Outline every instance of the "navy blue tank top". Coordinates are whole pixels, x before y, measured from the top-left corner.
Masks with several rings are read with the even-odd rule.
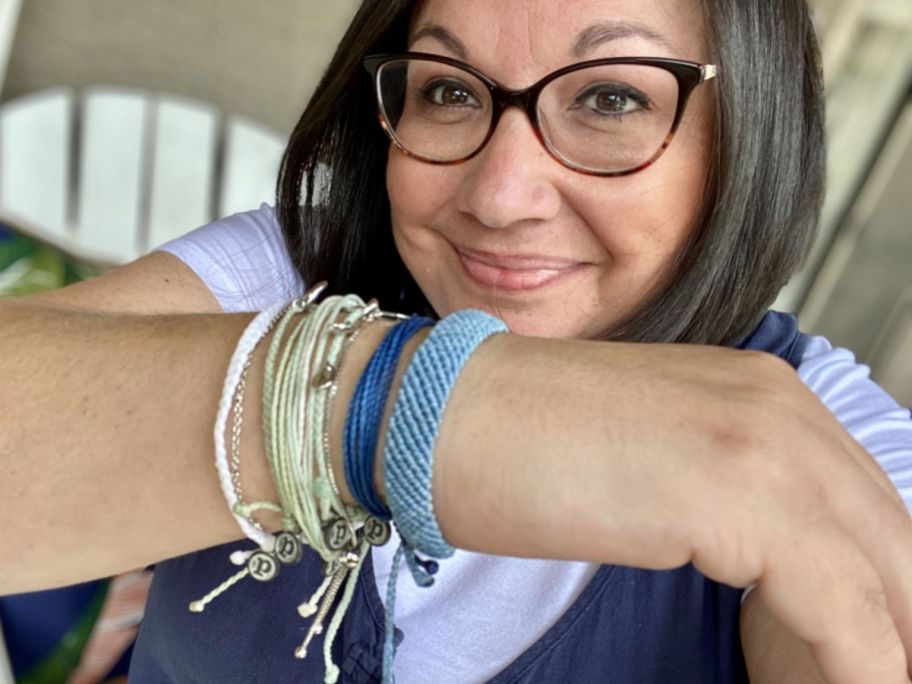
[[[608,565],[602,566],[575,602],[546,634],[491,680],[494,684],[598,684],[739,683],[748,681],[740,643],[739,620],[741,590],[709,580],[690,565],[670,571],[653,571]],[[203,596],[236,570],[226,561],[232,550],[250,548],[250,542],[245,540],[158,563],[146,611],[134,653],[129,678],[131,684],[195,683],[246,684],[323,681],[322,641],[312,642],[309,657],[301,661],[292,656],[310,624],[298,616],[295,605],[314,591],[323,579],[319,557],[309,553],[310,561],[284,570],[273,583],[245,581],[213,602],[202,615],[188,612],[188,603]],[[341,684],[371,684],[381,681],[384,607],[377,592],[371,557],[367,555],[350,608],[333,646],[334,660],[341,668]],[[798,368],[807,343],[793,316],[771,312],[739,347],[776,354]],[[409,639],[397,629],[397,639]]]

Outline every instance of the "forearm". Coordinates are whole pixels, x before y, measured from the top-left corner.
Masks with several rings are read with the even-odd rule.
[[[212,466],[212,432],[218,396],[231,351],[247,320],[245,316],[130,316],[95,314],[38,306],[25,302],[2,302],[3,333],[0,342],[2,426],[0,473],[5,499],[0,515],[3,548],[23,551],[5,554],[0,593],[64,584],[107,574],[227,540],[235,533],[224,510]]]
[[[470,360],[452,391],[436,444],[433,492],[435,509],[446,539],[456,546],[487,553],[609,562],[646,567],[676,567],[690,561],[696,540],[690,537],[707,511],[694,510],[687,502],[690,492],[701,482],[701,469],[716,467],[721,444],[739,439],[730,419],[740,410],[737,397],[726,397],[725,388],[750,383],[757,373],[757,357],[719,349],[546,340],[503,335],[484,343]],[[734,500],[731,495],[710,501],[720,513]],[[660,462],[663,453],[695,453],[694,459],[669,458]]]
[[[228,361],[250,315],[139,316],[94,314],[16,302],[3,302],[0,345],[2,421],[0,478],[9,499],[0,512],[4,547],[29,550],[6,561],[0,593],[79,581],[210,546],[240,536],[219,489],[213,465],[213,427]],[[714,392],[694,393],[710,381],[722,386],[729,376],[743,380],[746,355],[722,350],[544,340],[502,335],[481,346],[456,383],[438,435],[433,485],[435,505],[445,537],[459,547],[507,555],[599,560],[651,567],[674,567],[690,560],[693,547],[681,507],[653,505],[656,500],[671,503],[712,458],[706,455],[687,472],[676,473],[680,458],[656,470],[655,455],[664,449],[711,453],[733,408],[731,399],[713,399]],[[248,500],[275,500],[263,451],[260,409],[264,342],[250,371],[242,445],[242,471]],[[357,340],[343,366],[332,429],[336,472],[341,473],[341,429],[356,380],[388,324],[376,324]],[[668,406],[688,407],[687,426],[661,425]],[[399,377],[421,337],[417,336],[403,355]],[[378,458],[378,487],[383,491],[382,464]],[[651,481],[647,473],[659,470],[665,477]],[[338,478],[345,498],[351,500],[342,476]]]
[[[0,301],[0,359],[2,422],[0,433],[0,475],[5,503],[0,508],[0,545],[6,549],[0,580],[0,594],[67,584],[109,574],[238,538],[241,532],[226,508],[213,465],[213,426],[229,359],[250,315],[129,316],[88,313],[21,302]],[[263,450],[260,412],[264,343],[258,348],[250,374],[241,447],[244,486],[250,500],[274,500],[275,496]],[[370,329],[354,347],[345,377],[356,377],[381,332]]]

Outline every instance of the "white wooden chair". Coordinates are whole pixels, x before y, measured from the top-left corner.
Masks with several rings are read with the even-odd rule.
[[[0,221],[82,260],[101,265],[116,265],[132,260],[157,245],[219,217],[273,201],[277,172],[284,146],[284,138],[257,123],[234,115],[223,115],[211,105],[183,97],[128,88],[100,86],[86,89],[54,88],[25,96],[0,106]]]

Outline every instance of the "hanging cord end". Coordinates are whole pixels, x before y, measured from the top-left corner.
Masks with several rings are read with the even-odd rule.
[[[223,582],[201,599],[191,602],[188,607],[189,611],[195,613],[202,613],[207,605],[234,586],[238,582],[249,574],[249,568],[246,567],[237,573]]]
[[[298,612],[301,617],[308,618],[314,615],[318,611],[321,599],[322,599],[333,580],[333,575],[328,575],[317,589],[308,600],[298,606]]]
[[[229,557],[230,562],[234,565],[239,566],[244,566],[255,551],[246,551],[238,550],[231,553]]]
[[[439,570],[439,563],[431,559],[421,559],[412,548],[406,547],[404,553],[405,560],[412,576],[416,584],[424,589],[433,586],[434,582],[434,576]]]

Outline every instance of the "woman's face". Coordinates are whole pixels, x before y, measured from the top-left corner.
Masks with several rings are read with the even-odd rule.
[[[518,334],[548,337],[591,337],[631,315],[655,288],[662,285],[676,256],[682,251],[700,208],[708,163],[713,111],[711,89],[704,85],[695,90],[673,144],[655,164],[640,173],[619,177],[590,177],[562,166],[542,147],[526,115],[517,108],[506,109],[492,138],[479,155],[461,165],[435,166],[410,158],[391,145],[387,175],[394,239],[405,264],[437,313],[442,316],[463,308],[478,308],[498,315]],[[425,0],[412,20],[410,49],[452,57],[467,62],[510,89],[526,88],[551,72],[574,62],[606,57],[647,56],[685,59],[705,64],[708,60],[705,29],[698,2],[663,0]],[[582,35],[601,37],[580,46]]]

